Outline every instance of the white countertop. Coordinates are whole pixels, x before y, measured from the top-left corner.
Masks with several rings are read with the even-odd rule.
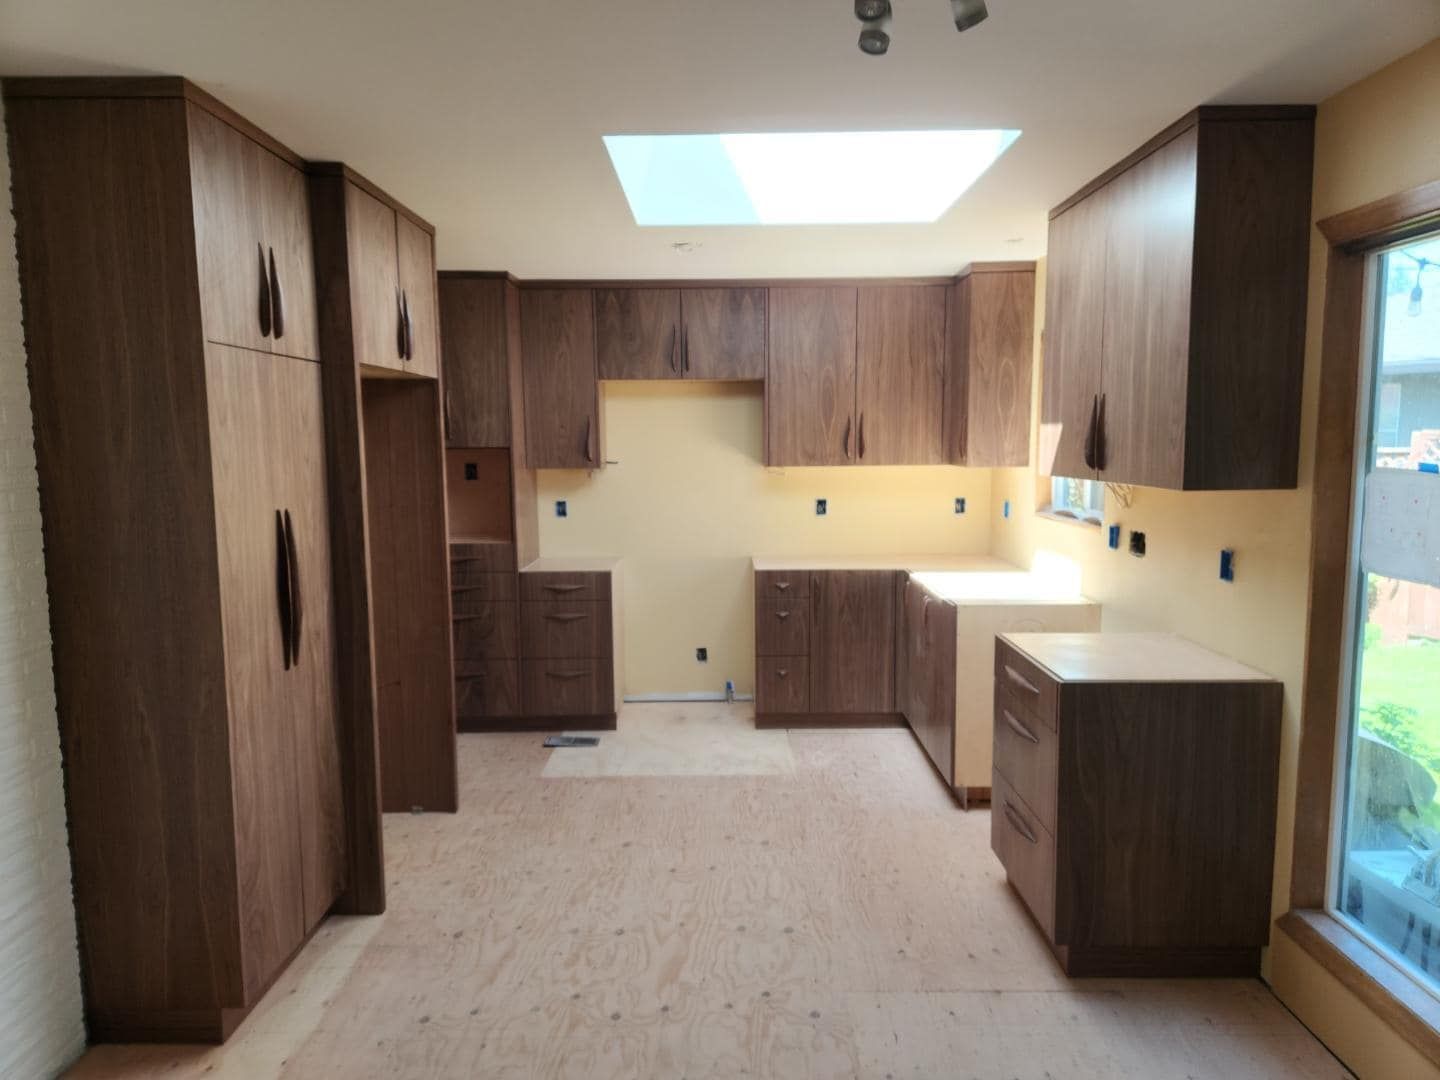
[[[1275,681],[1272,676],[1211,651],[1178,635],[1159,633],[1007,633],[1002,637],[1064,682],[1228,682]]]
[[[989,605],[1021,606],[1026,605],[1069,606],[1096,605],[1094,601],[1069,589],[1058,588],[1052,581],[1034,574],[1010,568],[1002,571],[935,571],[912,572],[910,578],[942,599],[960,606]]]
[[[755,570],[763,572],[769,571],[794,572],[802,571],[889,570],[915,573],[928,571],[951,572],[1001,572],[1022,573],[1014,565],[990,556],[956,555],[881,555],[798,557],[753,556],[752,561]]]

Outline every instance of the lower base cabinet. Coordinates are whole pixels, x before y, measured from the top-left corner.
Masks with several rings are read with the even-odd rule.
[[[1012,634],[996,640],[991,846],[1067,976],[1255,976],[1269,936],[1282,683],[1169,634]]]

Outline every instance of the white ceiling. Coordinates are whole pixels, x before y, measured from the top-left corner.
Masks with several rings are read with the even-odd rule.
[[[879,60],[859,54],[850,0],[312,0],[0,0],[0,72],[7,74],[181,74],[191,78],[309,158],[344,160],[436,224],[443,268],[508,269],[522,277],[823,276],[951,273],[973,259],[1029,258],[1044,253],[1046,209],[1190,108],[1203,103],[1316,102],[1440,34],[1440,0],[989,0],[990,20],[961,36],[952,29],[946,0],[897,0],[892,52]],[[930,127],[1017,127],[1025,132],[1016,146],[934,225],[761,228],[640,229],[634,225],[600,139],[606,133],[894,129]],[[701,245],[689,255],[671,249],[681,239]]]

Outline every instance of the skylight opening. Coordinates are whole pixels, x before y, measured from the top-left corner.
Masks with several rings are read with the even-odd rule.
[[[638,226],[874,224],[935,222],[1020,136],[1019,130],[985,129],[979,130],[663,135],[606,135],[603,139]]]

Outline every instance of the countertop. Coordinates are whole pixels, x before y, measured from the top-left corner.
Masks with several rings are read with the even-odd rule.
[[[1058,585],[1051,579],[1025,571],[1003,560],[988,556],[928,555],[870,555],[864,556],[790,557],[753,557],[754,570],[785,572],[847,570],[889,570],[905,572],[940,598],[960,606],[981,605],[1083,605],[1095,603],[1071,588]]]
[[[1274,677],[1214,652],[1177,635],[1161,633],[1008,633],[1000,636],[1064,682],[1229,682],[1274,681]]]
[[[538,558],[520,569],[519,573],[550,572],[570,573],[593,572],[614,572],[620,565],[621,559],[617,557],[589,556],[550,556]]]
[[[788,557],[754,556],[752,560],[754,569],[761,572],[772,571],[890,570],[914,573],[930,571],[943,572],[999,572],[1022,573],[1014,565],[990,556],[924,555],[863,555],[859,556]]]

